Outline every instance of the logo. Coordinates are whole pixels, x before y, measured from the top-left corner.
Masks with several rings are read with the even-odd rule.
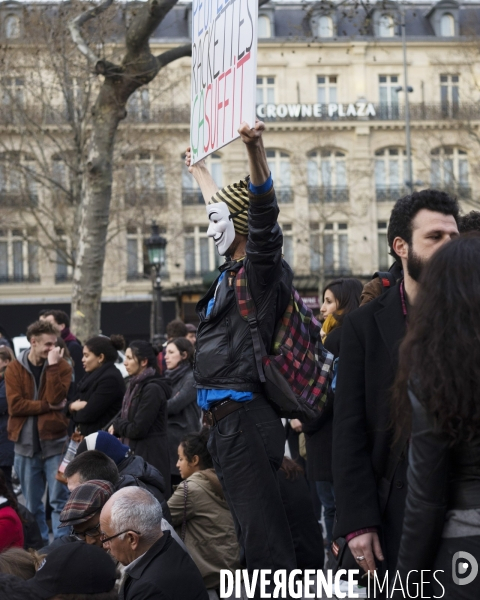
[[[474,556],[467,552],[459,551],[454,554],[452,561],[452,577],[455,584],[462,586],[470,584],[475,579],[478,574],[478,563]]]

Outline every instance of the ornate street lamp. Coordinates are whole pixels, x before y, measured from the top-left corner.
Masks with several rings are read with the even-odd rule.
[[[155,301],[154,337],[158,339],[158,337],[163,335],[163,321],[161,277],[160,272],[165,263],[167,240],[160,235],[158,226],[154,220],[151,226],[151,236],[145,242],[147,250],[149,263],[152,271],[152,284]]]

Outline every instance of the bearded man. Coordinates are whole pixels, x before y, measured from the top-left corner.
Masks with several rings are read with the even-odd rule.
[[[244,560],[249,571],[256,569],[291,570],[296,566],[294,547],[277,482],[277,473],[284,455],[285,433],[281,420],[262,392],[249,324],[239,313],[235,291],[235,279],[240,268],[245,267],[249,289],[256,307],[258,325],[265,347],[270,349],[276,324],[284,312],[289,301],[293,276],[291,269],[282,258],[283,235],[277,221],[279,210],[262,140],[264,123],[257,121],[253,129],[244,122],[238,130],[247,150],[250,174],[246,179],[218,190],[203,161],[191,166],[191,153],[187,150],[186,163],[201,188],[206,204],[209,226],[207,235],[213,238],[219,254],[226,257],[219,276],[196,308],[200,323],[197,329],[195,374],[199,405],[205,412],[211,426],[208,448],[233,517]]]
[[[406,493],[406,474],[407,464],[406,443],[392,447],[392,427],[390,407],[390,394],[397,368],[399,346],[406,332],[409,312],[416,299],[421,273],[436,250],[459,234],[457,226],[459,210],[457,202],[446,193],[427,189],[399,199],[392,210],[388,231],[388,241],[391,254],[403,271],[404,277],[390,290],[346,317],[342,327],[341,354],[337,378],[333,434],[333,476],[337,511],[333,537],[345,537],[358,566],[366,571],[378,568],[382,576],[388,570],[392,576],[395,569],[401,534]]]

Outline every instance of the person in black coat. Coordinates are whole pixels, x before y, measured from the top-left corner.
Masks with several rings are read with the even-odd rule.
[[[200,417],[201,411],[197,403],[197,393],[193,373],[194,346],[185,338],[179,338],[169,341],[165,350],[165,358],[167,369],[165,374],[172,387],[167,403],[168,425],[168,437],[171,485],[179,485],[182,480],[177,466],[178,458],[178,447],[186,435],[199,432],[201,428]]]
[[[308,480],[312,482],[315,487],[324,512],[327,542],[331,544],[333,537],[333,528],[335,513],[335,501],[333,485],[332,464],[332,442],[334,394],[329,389],[329,396],[325,407],[321,414],[311,422],[298,425],[297,419],[291,422],[299,431],[303,431],[306,435],[305,439],[307,456],[306,467]],[[326,349],[337,359],[340,354],[341,326],[346,315],[358,308],[363,284],[356,278],[341,278],[333,281],[326,285],[323,292],[323,303],[320,310],[323,320],[323,342]]]
[[[8,408],[4,376],[5,371],[8,365],[15,357],[11,348],[5,345],[1,345],[0,348],[0,469],[3,471],[7,485],[12,489],[12,468],[14,461],[14,443],[9,441],[7,432],[8,418]]]
[[[85,436],[98,431],[108,425],[120,409],[125,391],[125,382],[120,372],[114,364],[118,357],[118,350],[124,348],[124,341],[122,336],[113,336],[109,338],[105,336],[96,336],[86,342],[83,351],[83,363],[86,374],[76,386],[76,395],[78,399],[68,404],[68,409],[74,423],[81,434]]]
[[[456,600],[477,600],[480,596],[480,578],[478,574],[480,555],[480,400],[478,390],[480,378],[480,274],[480,234],[471,234],[461,237],[442,248],[432,259],[422,281],[408,333],[400,349],[400,365],[394,393],[394,411],[398,438],[403,431],[411,432],[408,474],[408,489],[397,569],[405,586],[408,581],[412,591],[420,582],[420,571],[431,576],[423,578],[431,583],[431,588],[422,592],[423,597],[440,597]]]
[[[119,596],[121,600],[169,598],[171,600],[208,600],[208,594],[200,572],[190,556],[184,551],[172,537],[170,531],[162,532],[161,526],[162,514],[160,505],[149,492],[140,488],[125,488],[115,493],[103,507],[100,517],[100,527],[102,532],[104,548],[117,560],[124,565],[126,574]],[[117,536],[120,531],[125,531],[127,535]]]
[[[345,537],[356,563],[365,570],[391,571],[395,569],[402,528],[406,489],[406,443],[396,445],[392,450],[391,392],[398,364],[398,348],[405,334],[409,308],[415,301],[420,274],[423,266],[437,249],[457,235],[458,203],[445,193],[433,190],[424,190],[398,200],[392,212],[388,232],[389,245],[396,260],[401,262],[405,276],[398,284],[373,301],[346,316],[342,325],[341,358],[339,362],[334,410],[333,441],[333,474],[337,513],[333,537]]]
[[[155,353],[151,344],[145,341],[133,341],[126,350],[125,361],[125,366],[131,378],[123,400],[121,411],[114,419],[108,430],[110,434],[120,438],[122,442],[131,448],[134,453],[159,470],[166,482],[166,498],[171,495],[167,429],[167,399],[171,391],[169,383],[159,375]]]

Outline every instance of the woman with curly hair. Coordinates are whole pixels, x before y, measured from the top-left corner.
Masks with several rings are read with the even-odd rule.
[[[432,257],[423,273],[407,333],[400,350],[400,360],[393,399],[394,416],[398,440],[410,436],[408,490],[398,563],[397,567],[405,583],[410,571],[409,584],[413,586],[415,577],[423,571],[429,571],[432,593],[424,595],[463,600],[478,599],[480,595],[480,578],[476,577],[478,566],[474,557],[480,557],[480,395],[478,390],[480,376],[480,234],[467,234],[445,245]]]

